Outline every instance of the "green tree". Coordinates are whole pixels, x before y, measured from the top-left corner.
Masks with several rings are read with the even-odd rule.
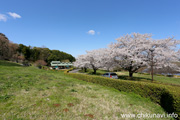
[[[43,60],[47,62],[48,60],[48,58],[51,54],[50,50],[47,48],[40,48],[40,54],[39,59]]]
[[[57,61],[58,59],[58,57],[56,55],[52,54],[48,57],[48,63],[49,65],[51,61]]]
[[[29,47],[25,46],[22,50],[22,52],[26,60],[30,60],[29,59],[31,55],[30,45]]]
[[[37,61],[39,58],[40,54],[40,50],[36,47],[34,47],[31,51],[31,58],[33,61]]]
[[[4,34],[0,33],[0,59],[8,59],[9,47],[9,40]]]

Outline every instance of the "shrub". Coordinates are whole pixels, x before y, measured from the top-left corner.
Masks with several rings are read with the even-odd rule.
[[[174,77],[174,75],[165,75],[168,77]]]
[[[23,66],[30,66],[29,62],[26,60],[22,62]]]
[[[89,82],[96,83],[105,86],[112,87],[120,91],[129,92],[133,92],[142,96],[142,97],[146,97],[157,103],[163,107],[166,111],[170,113],[174,112],[179,115],[180,115],[180,88],[175,86],[165,85],[155,83],[151,83],[136,81],[132,81],[126,80],[128,81],[112,79],[99,76],[94,76],[81,74],[73,73],[67,73],[66,71],[66,74],[73,77],[74,78],[75,78]]]
[[[41,69],[43,65],[44,66],[48,64],[43,60],[38,60],[35,62],[35,66]]]

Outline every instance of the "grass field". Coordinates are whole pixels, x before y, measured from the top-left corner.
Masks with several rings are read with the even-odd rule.
[[[5,119],[10,120],[24,120],[35,119],[42,120],[46,119],[51,120],[83,120],[87,119],[106,120],[113,120],[126,119],[122,118],[121,114],[141,114],[139,113],[148,114],[165,114],[164,110],[158,105],[150,101],[149,99],[143,98],[135,94],[120,92],[114,89],[94,84],[89,83],[72,78],[64,75],[63,71],[51,71],[43,70],[33,67],[25,67],[12,63],[4,61],[0,61],[0,119],[3,120]],[[159,118],[162,119],[171,119],[169,118]],[[143,120],[146,118],[139,118]],[[130,118],[125,118],[129,120]],[[131,118],[133,120],[136,118]]]
[[[120,71],[122,72],[115,72],[118,74],[119,78],[119,79],[123,80],[127,80],[140,81],[151,82],[151,75],[145,74],[135,73],[133,74],[133,78],[128,77],[128,75],[129,73],[125,71]],[[154,75],[154,82],[161,83],[165,84],[176,85],[180,86],[180,78],[168,77],[160,75]],[[108,71],[102,70],[97,70],[97,74],[95,75],[101,75],[107,72]],[[92,74],[93,72],[93,70],[92,69],[88,69],[87,72],[87,74]],[[84,71],[80,70],[81,73],[84,73]]]
[[[168,77],[164,76],[154,75],[154,81],[157,82],[166,84],[175,85],[179,85],[180,87],[180,78]],[[151,82],[152,78],[151,80],[152,76],[150,75],[143,74],[137,73],[135,73],[133,74],[133,80],[142,81],[146,81]],[[129,73],[127,72],[117,72],[117,73],[120,77],[120,79],[128,79],[128,80],[132,79],[132,78],[129,78],[127,77]]]

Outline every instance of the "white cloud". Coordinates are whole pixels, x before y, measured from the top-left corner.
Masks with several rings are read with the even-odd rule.
[[[94,35],[95,33],[95,31],[93,30],[89,30],[87,33],[91,35]]]
[[[15,19],[17,18],[21,18],[21,16],[16,13],[8,12],[9,15]]]
[[[0,14],[0,21],[7,21],[7,16],[3,14]]]

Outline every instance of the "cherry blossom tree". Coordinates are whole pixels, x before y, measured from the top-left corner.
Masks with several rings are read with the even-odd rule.
[[[111,69],[115,68],[115,67],[119,66],[116,62],[116,60],[112,53],[112,50],[108,48],[105,48],[98,51],[102,52],[101,53],[99,57],[100,57],[101,63],[102,68],[108,71]]]
[[[86,73],[88,66],[89,68],[89,61],[87,61],[86,56],[87,55],[82,55],[78,56],[78,57],[74,63],[73,64],[75,67],[84,69]]]
[[[116,38],[117,42],[115,43],[110,44],[109,46],[112,51],[113,56],[116,57],[116,60],[119,65],[124,69],[128,71],[129,71],[129,76],[132,77],[134,72],[136,72],[139,68],[144,67],[148,67],[151,65],[152,61],[151,62],[153,56],[154,65],[157,68],[168,67],[166,66],[176,69],[178,69],[174,63],[175,62],[178,60],[177,51],[177,46],[179,43],[180,42],[174,39],[175,38],[171,38],[156,40],[152,39],[150,34],[144,34],[134,33],[132,34],[128,34],[117,39]],[[153,54],[152,52],[151,54],[151,49],[153,49]]]
[[[100,68],[106,68],[104,69],[108,70],[111,68],[117,67],[117,66],[122,68],[125,70],[129,71],[129,76],[132,77],[134,72],[138,70],[143,67],[149,68],[151,66],[155,67],[156,69],[161,68],[168,68],[166,67],[173,69],[180,70],[175,63],[179,61],[180,55],[179,57],[180,51],[179,49],[178,51],[177,45],[179,45],[180,41],[173,38],[162,39],[156,40],[151,38],[152,36],[151,34],[147,34],[131,33],[133,34],[128,34],[117,39],[116,40],[118,41],[109,45],[109,48],[97,49],[98,50],[87,51],[87,54],[79,56],[74,64],[76,67],[80,67],[91,68],[94,70],[94,74],[96,74],[96,70]],[[153,59],[153,63],[152,65],[152,61]]]
[[[172,38],[168,37],[170,38],[156,40],[152,40],[150,45],[150,49],[153,49],[153,53],[151,53],[151,58],[153,55],[153,59],[154,67],[157,69],[167,69],[167,68],[172,70],[179,71],[180,69],[177,65],[177,64],[175,63],[180,61],[179,56],[178,49],[180,48],[176,47],[180,44],[180,41],[173,38],[172,36]],[[150,63],[148,63],[149,67],[152,62],[150,59],[150,54],[147,61]]]
[[[98,69],[103,67],[103,66],[102,62],[103,64],[102,58],[103,50],[105,49],[96,49],[98,50],[86,51],[87,52],[86,57],[86,59],[88,63],[88,67],[92,69],[93,69],[94,73],[93,71],[93,74],[96,74],[96,70],[98,70]]]
[[[78,57],[74,63],[74,66],[81,68],[89,68],[93,69],[94,72],[92,73],[96,74],[96,70],[98,70],[100,68],[105,68],[109,69],[113,64],[112,62],[112,58],[109,54],[110,52],[108,49],[104,48],[103,49],[99,49],[90,51],[86,51],[87,53],[87,54],[79,56]]]

